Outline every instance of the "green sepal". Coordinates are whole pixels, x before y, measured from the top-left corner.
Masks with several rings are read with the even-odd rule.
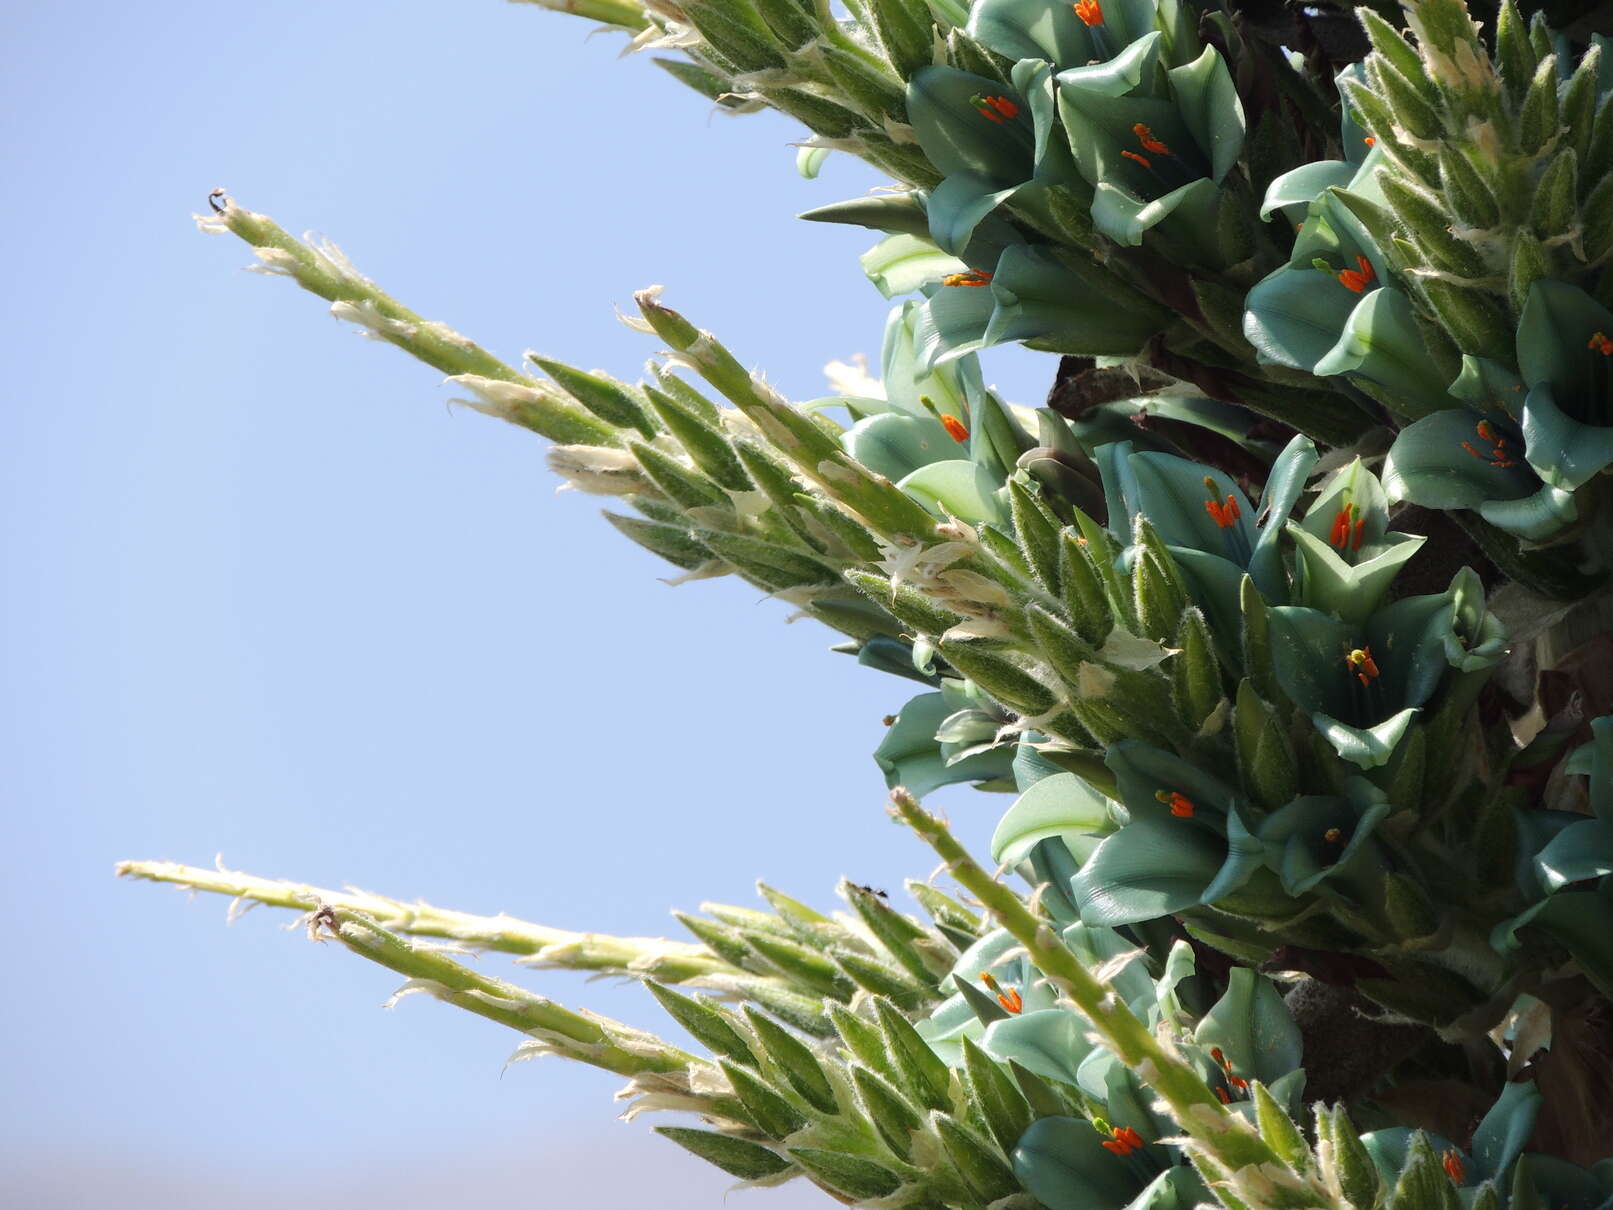
[[[897,966],[850,948],[837,947],[828,951],[838,969],[860,988],[872,995],[887,999],[906,1010],[913,1011],[924,1007],[934,999],[933,987],[926,983],[916,982]]]
[[[751,1120],[763,1134],[781,1141],[805,1124],[806,1119],[762,1079],[752,1072],[725,1059],[719,1059],[718,1064]]]
[[[1213,640],[1202,612],[1196,608],[1188,608],[1182,613],[1180,626],[1175,637],[1175,645],[1178,651],[1171,664],[1173,686],[1178,713],[1190,729],[1198,732],[1223,699],[1220,670],[1215,654]]]
[[[1427,1136],[1420,1131],[1414,1135],[1408,1150],[1408,1160],[1391,1190],[1386,1205],[1386,1210],[1463,1210],[1455,1187],[1444,1169]]]
[[[1477,250],[1450,230],[1451,218],[1442,210],[1440,196],[1391,174],[1384,174],[1380,179],[1382,190],[1391,210],[1410,233],[1417,248],[1434,266],[1462,277],[1479,277],[1487,274],[1488,268]]]
[[[1081,638],[1092,645],[1100,644],[1114,627],[1114,617],[1100,567],[1089,542],[1083,540],[1078,530],[1066,527],[1060,534],[1058,573],[1064,603],[1070,619]]]
[[[741,1006],[747,1022],[769,1060],[778,1068],[795,1092],[816,1109],[827,1114],[837,1113],[839,1109],[832,1086],[820,1062],[810,1047],[751,1005]]]
[[[1158,642],[1165,642],[1175,637],[1188,604],[1188,592],[1180,570],[1148,518],[1140,514],[1134,521],[1133,531],[1137,554],[1132,573],[1134,608],[1140,635]]]
[[[799,586],[833,583],[837,577],[834,571],[806,554],[761,539],[714,529],[697,528],[692,531],[694,537],[713,552],[748,576],[776,591]]]
[[[621,533],[640,546],[684,570],[694,570],[711,561],[713,557],[710,551],[693,538],[686,529],[681,527],[604,511],[602,515]]]
[[[810,15],[810,5],[804,5],[795,0],[753,0],[759,17],[783,48],[792,52],[799,51],[821,35],[822,31]]]
[[[1033,717],[1047,714],[1058,703],[1054,693],[1014,659],[974,640],[941,636],[936,644],[943,657],[990,696],[1011,710]]]
[[[629,442],[629,450],[651,481],[662,493],[685,509],[716,506],[720,508],[731,508],[731,502],[722,489],[703,474],[685,466],[676,459],[654,446],[634,440]]]
[[[909,584],[899,583],[893,589],[888,578],[874,572],[851,568],[842,573],[845,580],[907,625],[926,636],[938,636],[962,620],[960,615],[933,602]]]
[[[1489,357],[1510,348],[1513,334],[1510,322],[1494,296],[1488,291],[1436,277],[1425,279],[1421,286],[1424,299],[1462,353]]]
[[[1416,90],[1421,100],[1429,106],[1439,103],[1438,91],[1417,52],[1392,25],[1370,7],[1363,6],[1356,15],[1374,50]]]
[[[771,33],[747,0],[701,0],[685,8],[686,19],[719,54],[745,73],[785,68],[786,63]]]
[[[1520,228],[1513,242],[1508,267],[1508,294],[1514,308],[1521,311],[1526,304],[1534,282],[1550,277],[1553,271],[1550,254],[1530,231]]]
[[[924,4],[915,0],[867,0],[866,11],[876,37],[888,60],[902,79],[907,80],[917,71],[933,62],[934,44],[934,29],[929,11]]]
[[[1573,150],[1568,147],[1553,157],[1536,185],[1529,216],[1529,224],[1537,238],[1544,240],[1561,238],[1577,226],[1577,197],[1578,189],[1577,160]]]
[[[727,1010],[721,1009],[706,998],[685,996],[654,980],[645,980],[645,985],[667,1013],[694,1038],[715,1054],[732,1059],[749,1067],[757,1067],[757,1060],[745,1041],[727,1018]]]
[[[913,920],[890,907],[879,895],[844,880],[839,891],[888,953],[916,979],[929,986],[950,970],[951,964],[944,955],[938,954],[930,934]]]
[[[932,1109],[947,1109],[950,1105],[950,1074],[946,1065],[916,1031],[911,1023],[895,1006],[884,999],[875,997],[874,1004],[880,1033],[884,1040],[885,1049],[896,1069],[899,1085],[916,1104]]]
[[[1317,1109],[1317,1132],[1319,1140],[1330,1144],[1329,1155],[1337,1182],[1347,1202],[1357,1210],[1373,1210],[1377,1202],[1381,1180],[1377,1169],[1344,1105],[1338,1103],[1331,1110],[1319,1105]]]
[[[568,394],[601,419],[618,428],[635,428],[647,438],[654,438],[657,430],[641,401],[624,385],[600,373],[585,372],[560,362],[528,352],[527,359],[540,368]]]
[[[991,1203],[1020,1192],[1020,1186],[995,1147],[945,1113],[935,1112],[930,1115],[930,1125],[940,1139],[946,1155],[971,1192],[983,1203]]]
[[[887,1052],[882,1034],[875,1024],[840,1004],[827,1004],[826,1008],[835,1032],[853,1057],[888,1081],[897,1081],[899,1077],[891,1057]]]
[[[871,195],[817,207],[797,215],[798,219],[814,222],[855,225],[892,234],[900,233],[923,237],[929,237],[929,226],[921,196],[910,192]]]
[[[1496,55],[1503,85],[1513,107],[1520,103],[1537,66],[1537,56],[1529,40],[1527,25],[1522,18],[1514,0],[1503,0],[1498,13],[1496,27]]]
[[[1567,147],[1565,151],[1572,152],[1582,164],[1588,154],[1593,134],[1594,120],[1599,97],[1598,79],[1600,72],[1601,46],[1594,41],[1580,61],[1561,96],[1561,115]]]
[[[1059,543],[1059,527],[1034,496],[1030,488],[1016,477],[1011,477],[1007,483],[1012,523],[1016,537],[1030,567],[1043,587],[1050,593],[1057,594],[1061,588],[1058,569]]]
[[[791,1168],[790,1162],[760,1144],[718,1132],[684,1127],[656,1126],[653,1131],[732,1176],[745,1181],[763,1181],[775,1177]]]
[[[1542,150],[1557,133],[1560,125],[1559,114],[1557,66],[1555,55],[1545,54],[1540,60],[1526,92],[1517,123],[1517,138],[1521,152],[1526,155],[1532,155]]]
[[[886,1079],[857,1064],[850,1067],[853,1086],[862,1108],[880,1138],[895,1156],[907,1162],[912,1159],[912,1133],[922,1128],[922,1120],[919,1114]]]
[[[1232,726],[1241,785],[1253,801],[1266,810],[1275,810],[1290,801],[1298,791],[1298,768],[1296,756],[1286,728],[1274,709],[1262,699],[1249,678],[1239,682]]]
[[[801,1147],[788,1149],[789,1155],[818,1182],[849,1199],[860,1201],[888,1197],[900,1187],[901,1180],[889,1170],[869,1160],[834,1150]]]
[[[1240,648],[1243,671],[1257,693],[1267,701],[1276,701],[1280,692],[1277,683],[1269,630],[1269,608],[1251,578],[1245,574],[1239,584],[1239,609],[1241,617]]]
[[[781,974],[807,991],[838,1000],[848,999],[855,987],[838,969],[832,961],[798,942],[783,937],[754,932],[746,938],[757,954]]]
[[[836,46],[820,44],[816,49],[816,60],[827,73],[834,90],[855,111],[860,113],[878,129],[887,119],[899,122],[908,121],[908,111],[903,90],[888,72],[876,69],[862,56]]]
[[[961,1041],[967,1090],[977,1112],[1002,1150],[1009,1154],[1031,1121],[1031,1109],[1023,1094],[1000,1064],[989,1057],[971,1038],[964,1036]]]
[[[1303,1135],[1289,1114],[1272,1096],[1263,1081],[1251,1081],[1250,1090],[1255,1109],[1256,1124],[1262,1138],[1285,1164],[1297,1172],[1304,1174],[1309,1168],[1313,1157]]]
[[[1368,80],[1393,110],[1400,125],[1412,138],[1423,141],[1433,140],[1442,133],[1442,122],[1439,112],[1414,81],[1426,82],[1427,76],[1420,72],[1410,77],[1385,58],[1367,59]]]

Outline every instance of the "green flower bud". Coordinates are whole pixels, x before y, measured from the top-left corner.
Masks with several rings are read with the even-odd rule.
[[[658,1126],[654,1131],[732,1176],[745,1181],[762,1181],[777,1176],[791,1168],[790,1162],[757,1143],[712,1131],[684,1127]]]

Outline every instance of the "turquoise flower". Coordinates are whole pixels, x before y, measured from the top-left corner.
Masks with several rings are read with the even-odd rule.
[[[1166,61],[1173,66],[1196,58],[1201,48],[1193,27],[1196,17],[1192,9],[1176,0],[1022,0],[979,0],[971,9],[966,31],[983,45],[1012,61],[1040,58],[1063,70],[1113,58],[1136,41],[1157,30],[1166,41]]]
[[[1461,570],[1444,593],[1403,598],[1356,622],[1306,606],[1279,606],[1270,611],[1270,635],[1276,677],[1290,700],[1305,713],[1339,756],[1365,770],[1386,764],[1422,707],[1436,695],[1451,670],[1481,674],[1500,661],[1506,650],[1501,624],[1484,611],[1482,588],[1471,569]]]
[[[1546,280],[1533,285],[1520,319],[1516,348],[1517,374],[1498,362],[1468,357],[1450,393],[1467,404],[1433,414],[1408,427],[1397,438],[1385,465],[1385,481],[1393,495],[1433,509],[1471,509],[1496,526],[1529,541],[1543,542],[1559,535],[1581,515],[1575,496],[1613,462],[1613,312],[1570,283]]]
[[[1168,68],[1163,35],[1156,31],[1136,40],[1110,61],[1066,70],[1057,74],[1058,109],[1078,171],[1093,187],[1092,217],[1097,229],[1121,244],[1140,245],[1146,232],[1158,228],[1180,260],[1217,264],[1225,260],[1214,240],[1224,181],[1240,159],[1245,131],[1244,112],[1226,64],[1213,48],[1207,48],[1191,63]]]

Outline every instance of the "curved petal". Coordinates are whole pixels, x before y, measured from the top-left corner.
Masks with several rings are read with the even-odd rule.
[[[1213,834],[1182,821],[1145,819],[1136,819],[1106,839],[1095,850],[1071,883],[1083,924],[1114,926],[1159,918],[1196,904],[1225,864],[1225,845]]]
[[[1214,219],[1221,192],[1214,181],[1205,177],[1190,182],[1151,201],[1144,201],[1125,189],[1107,182],[1099,182],[1095,188],[1091,214],[1097,229],[1117,242],[1130,246],[1140,245],[1146,232],[1173,216],[1181,220],[1195,239],[1195,243],[1213,241],[1215,229]]]
[[[1613,313],[1579,288],[1566,282],[1548,279],[1534,283],[1520,317],[1517,338],[1518,361],[1523,380],[1532,389],[1545,383],[1562,399],[1583,398],[1589,400],[1608,390],[1604,355],[1589,348],[1588,341],[1596,332],[1613,338]]]
[[[1014,1176],[1048,1210],[1123,1210],[1139,1192],[1140,1181],[1130,1165],[1118,1162],[1102,1145],[1105,1140],[1085,1118],[1049,1117],[1034,1122],[1017,1143],[1011,1157]]]
[[[1534,493],[1539,482],[1524,466],[1499,467],[1478,451],[1477,415],[1464,409],[1439,411],[1405,428],[1397,437],[1384,463],[1383,483],[1392,498],[1438,509],[1475,509],[1487,501],[1517,500]]]
[[[973,173],[1004,185],[1018,184],[1031,178],[1034,152],[1034,133],[1029,114],[1024,111],[1023,100],[1000,82],[949,67],[936,65],[921,68],[911,77],[906,92],[908,115],[921,148],[938,171],[945,175],[961,172]],[[986,118],[971,102],[971,97],[1002,96],[1021,110],[1016,116],[999,122]]]
[[[918,417],[889,412],[861,420],[842,436],[842,445],[850,456],[867,468],[896,482],[921,467],[937,461],[960,459],[960,448],[938,421],[928,416]]]
[[[993,860],[1000,864],[1016,864],[1027,856],[1031,847],[1039,841],[1072,832],[1084,834],[1110,831],[1113,826],[1110,800],[1098,793],[1075,773],[1059,772],[1037,781],[1019,797],[1003,816],[992,836],[990,847]]]
[[[1356,172],[1355,166],[1343,160],[1325,160],[1307,164],[1278,176],[1269,185],[1259,213],[1262,219],[1268,219],[1276,209],[1291,207],[1308,207],[1311,201],[1330,187],[1347,185]],[[1284,209],[1295,222],[1303,221],[1304,209],[1296,214]]]
[[[1394,287],[1383,287],[1364,294],[1349,315],[1337,343],[1317,363],[1313,372],[1321,376],[1352,373],[1374,382],[1391,394],[1393,411],[1402,416],[1417,418],[1455,405],[1421,337],[1413,309],[1406,295]]]
[[[1206,47],[1194,62],[1169,69],[1168,75],[1180,109],[1197,144],[1210,166],[1209,178],[1219,184],[1237,162],[1243,148],[1246,126],[1244,110],[1226,63],[1213,47]]]
[[[1006,511],[998,498],[996,486],[982,470],[967,460],[950,460],[921,467],[898,482],[897,486],[936,515],[949,515],[968,522],[1002,522],[1006,520]]]
[[[1547,485],[1570,491],[1581,486],[1613,462],[1613,427],[1581,423],[1568,415],[1557,405],[1551,385],[1542,383],[1530,389],[1524,403],[1521,418],[1526,460]]]
[[[1246,297],[1243,334],[1255,348],[1259,361],[1312,371],[1335,348],[1359,298],[1331,276],[1314,268],[1282,266],[1255,285]]]

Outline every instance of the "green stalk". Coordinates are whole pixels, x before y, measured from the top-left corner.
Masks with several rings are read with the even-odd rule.
[[[556,11],[635,31],[646,28],[650,23],[641,5],[630,0],[511,0],[516,3],[528,3]]]
[[[735,973],[734,968],[702,946],[654,938],[624,937],[551,928],[505,915],[485,916],[444,909],[420,902],[409,903],[354,889],[339,891],[281,880],[266,879],[239,872],[163,862],[128,862],[118,864],[116,874],[230,896],[239,901],[303,911],[325,908],[363,915],[398,934],[457,942],[470,947],[523,956],[527,965],[650,977],[665,983],[683,983],[707,975]]]
[[[1322,1185],[1295,1172],[1244,1120],[1225,1106],[1193,1069],[1158,1038],[1094,974],[1081,965],[1045,921],[1033,915],[1019,895],[996,880],[970,857],[942,819],[923,810],[915,798],[900,787],[891,793],[891,813],[917,833],[942,858],[949,873],[990,911],[1000,924],[1023,945],[1031,962],[1089,1022],[1116,1056],[1163,1099],[1192,1145],[1192,1154],[1229,1174],[1234,1183],[1270,1181],[1276,1173],[1290,1177],[1283,1205],[1345,1209]]]

